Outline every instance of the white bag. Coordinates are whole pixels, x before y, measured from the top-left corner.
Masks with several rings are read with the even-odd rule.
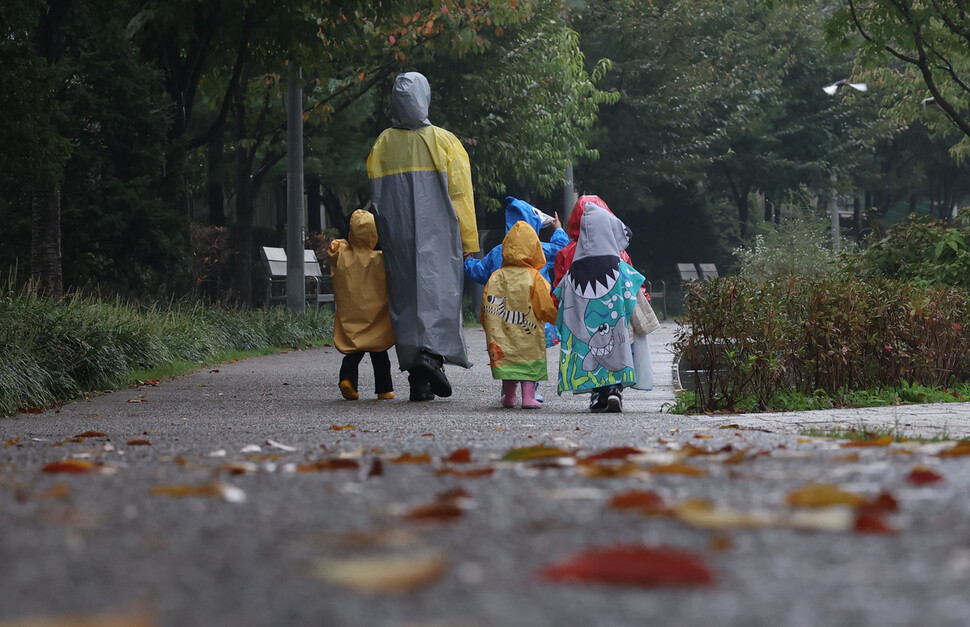
[[[639,335],[633,334],[632,347],[634,366],[637,382],[632,387],[639,390],[650,391],[653,387],[653,375],[652,362],[649,339],[647,335]]]

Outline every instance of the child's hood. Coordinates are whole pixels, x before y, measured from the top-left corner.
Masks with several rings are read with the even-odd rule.
[[[508,204],[506,208],[506,232],[507,234],[518,221],[526,222],[530,226],[538,233],[542,227],[542,219],[539,211],[527,202],[511,196],[505,198]]]
[[[520,221],[513,225],[504,239],[502,248],[503,266],[511,266],[530,267],[540,271],[546,264],[545,256],[540,241],[536,232],[528,223]]]
[[[601,198],[595,195],[585,195],[578,198],[571,211],[567,223],[567,233],[571,241],[575,241],[579,238],[581,221],[587,204],[591,203],[603,208],[612,213],[609,207]]]
[[[374,216],[367,211],[358,209],[351,216],[348,240],[351,246],[356,249],[360,249],[373,250],[377,243],[378,237],[375,220]]]
[[[606,208],[600,206],[593,202],[588,202],[584,207],[576,249],[575,260],[589,257],[618,256],[629,244],[632,234],[629,228]]]

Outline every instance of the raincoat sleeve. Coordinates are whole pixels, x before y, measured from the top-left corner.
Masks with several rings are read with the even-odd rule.
[[[448,180],[449,194],[458,219],[461,236],[463,252],[478,252],[480,248],[479,243],[470,165],[467,153],[457,138],[452,137],[448,151]]]
[[[571,259],[571,255],[575,250],[575,246],[570,243],[556,254],[553,276],[553,287],[558,286],[560,282],[567,272]]]
[[[331,241],[327,252],[330,262],[330,268],[336,268],[338,258],[340,254],[348,245],[347,239],[336,239]]]
[[[533,285],[530,296],[533,310],[537,318],[541,321],[555,324],[557,319],[557,308],[551,294],[549,283],[537,272],[535,272]]]
[[[560,228],[557,228],[552,235],[549,242],[558,257],[558,252],[564,248],[569,243],[569,239],[564,229]]]
[[[478,259],[471,257],[464,261],[464,268],[466,277],[478,284],[485,285],[494,271],[501,267],[501,248],[497,246],[490,251],[484,258]]]

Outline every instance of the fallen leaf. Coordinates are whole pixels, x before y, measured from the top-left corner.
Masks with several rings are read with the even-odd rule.
[[[83,459],[66,459],[61,461],[51,462],[42,467],[42,471],[48,473],[57,473],[80,474],[89,472],[96,466],[92,461]]]
[[[151,494],[155,496],[166,496],[180,498],[187,497],[212,496],[219,497],[230,503],[240,503],[246,501],[246,494],[240,489],[227,483],[218,482],[214,483],[196,485],[184,484],[160,485],[152,488]]]
[[[535,446],[514,448],[505,453],[501,459],[504,461],[525,461],[566,456],[570,454],[558,448],[545,446],[541,444]]]
[[[4,446],[12,446],[18,443],[20,439],[19,437],[15,437],[13,438],[8,440],[4,442]]]
[[[789,506],[812,508],[842,505],[853,507],[860,507],[867,504],[867,500],[858,495],[844,491],[834,485],[822,483],[811,483],[787,494],[785,501]]]
[[[952,457],[970,455],[970,440],[960,440],[952,447],[939,452],[937,456],[944,457]]]
[[[801,443],[811,443],[814,441],[810,438],[798,438],[797,437],[796,442]]]
[[[839,456],[835,456],[829,459],[829,461],[839,463],[843,462],[847,463],[852,462],[858,462],[860,459],[860,454],[856,452],[851,453]]]
[[[709,542],[710,549],[717,552],[725,552],[733,547],[733,542],[729,536],[719,533],[713,533]]]
[[[128,440],[126,444],[129,446],[151,446],[151,442],[148,439],[140,437],[135,437]]]
[[[718,453],[718,451],[713,451],[687,443],[681,448],[680,452],[683,456],[688,458],[693,457],[714,455]]]
[[[331,425],[330,429],[333,430],[351,430],[356,429],[356,426],[351,424],[347,424],[342,426],[335,425]]]
[[[858,533],[879,534],[889,534],[896,533],[895,529],[888,525],[880,514],[868,512],[859,512],[855,520],[854,531]]]
[[[462,448],[454,451],[446,458],[443,459],[444,462],[451,463],[471,463],[471,454],[469,448]]]
[[[696,439],[712,439],[714,436],[707,434],[695,434],[693,437]]]
[[[449,521],[461,516],[463,512],[462,508],[456,503],[452,501],[446,502],[434,502],[429,504],[416,506],[405,513],[403,517],[411,520],[434,521]]]
[[[107,437],[109,436],[105,433],[100,431],[86,431],[82,433],[75,436],[75,437],[84,438]]]
[[[314,565],[311,575],[318,579],[356,591],[374,594],[400,594],[410,592],[434,583],[447,571],[448,564],[443,554],[437,551],[423,551],[406,554],[362,557],[341,559],[320,559]]]
[[[541,569],[540,576],[547,581],[574,583],[596,583],[650,587],[655,586],[701,586],[712,585],[714,578],[712,572],[700,557],[679,549],[664,547],[651,547],[640,545],[617,545],[617,546],[589,549],[573,557]]]
[[[494,468],[490,467],[483,467],[483,468],[460,470],[452,468],[444,468],[436,470],[436,474],[440,476],[447,475],[453,476],[459,478],[480,478],[492,475],[494,472]]]
[[[914,467],[906,478],[908,483],[916,485],[923,485],[936,483],[944,480],[943,476],[928,468],[920,466]]]
[[[61,482],[50,487],[38,495],[38,499],[46,499],[55,500],[64,498],[70,495],[71,491],[71,488],[69,484]]]
[[[413,455],[409,453],[404,453],[399,456],[391,460],[391,463],[399,464],[408,463],[430,463],[431,459],[430,454],[425,454]]]
[[[425,433],[421,434],[421,437],[435,437],[435,434],[433,433],[427,432],[429,433]]]
[[[617,447],[608,449],[582,458],[579,462],[620,459],[625,459],[632,455],[639,455],[643,453],[642,449],[626,446],[622,447]]]
[[[580,466],[581,471],[584,476],[591,478],[606,478],[625,477],[635,474],[640,471],[640,467],[636,463],[628,462],[620,465],[612,464],[607,464],[587,463]]]
[[[891,435],[887,434],[887,435],[872,439],[850,441],[842,444],[842,448],[865,447],[882,447],[889,446],[894,441]]]
[[[643,490],[632,490],[613,495],[610,500],[607,507],[613,509],[634,509],[641,513],[652,514],[663,513],[667,511],[663,498],[654,492]]]
[[[748,451],[743,449],[740,449],[734,452],[722,461],[725,464],[734,465],[739,464],[745,461],[750,458]]]
[[[383,463],[380,458],[375,458],[372,463],[367,475],[368,478],[376,476],[382,476],[384,471]]]
[[[340,458],[332,458],[328,459],[320,459],[316,461],[305,464],[297,464],[296,468],[297,472],[308,472],[330,470],[350,470],[359,468],[360,464],[357,460]]]
[[[231,475],[238,475],[257,472],[259,470],[259,466],[254,463],[246,461],[236,461],[232,462],[229,462],[219,467],[219,471],[227,473]]]

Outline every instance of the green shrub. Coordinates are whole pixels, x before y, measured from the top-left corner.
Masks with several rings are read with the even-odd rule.
[[[751,403],[762,410],[775,406],[779,394],[787,391],[813,398],[819,391],[833,398],[848,391],[895,387],[908,396],[919,395],[918,385],[939,386],[970,381],[970,337],[967,330],[970,297],[965,289],[950,286],[916,285],[876,277],[864,280],[845,272],[811,278],[791,276],[784,280],[754,280],[744,277],[729,277],[691,286],[685,302],[685,312],[673,348],[700,371],[694,397],[696,410],[735,409]]]
[[[330,308],[310,308],[302,315],[295,315],[282,307],[266,311],[241,311],[192,303],[176,303],[143,307],[116,302],[110,303],[74,295],[59,299],[39,298],[26,288],[16,290],[7,285],[0,294],[0,415],[6,415],[20,408],[43,407],[79,397],[87,393],[116,387],[130,380],[133,372],[168,366],[180,362],[204,363],[226,353],[305,345],[312,342],[329,341],[332,337],[333,313]]]

